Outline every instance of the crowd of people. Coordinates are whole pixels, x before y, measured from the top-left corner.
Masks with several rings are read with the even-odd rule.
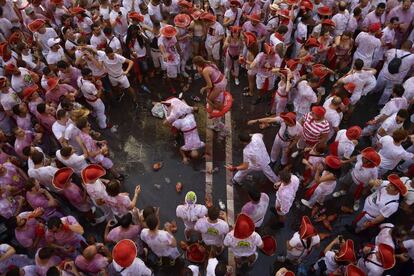
[[[410,0],[245,0],[208,1],[166,0],[117,0],[79,1],[57,0],[0,0],[0,219],[1,225],[0,274],[9,276],[106,275],[154,275],[162,268],[184,264],[175,275],[238,275],[254,267],[260,251],[274,260],[275,268],[271,275],[412,275],[414,271],[414,244],[412,222],[414,195],[414,137],[413,133],[414,73],[414,6]],[[107,117],[108,106],[120,113],[115,104],[126,96],[138,111],[145,107],[140,99],[145,96],[154,98],[161,79],[166,85],[169,95],[155,102],[151,111],[154,116],[164,119],[163,123],[181,143],[180,155],[184,165],[206,156],[195,116],[209,116],[211,124],[207,127],[221,140],[229,136],[223,116],[243,97],[248,98],[263,118],[249,118],[245,128],[277,129],[271,151],[267,150],[263,134],[240,131],[238,137],[243,147],[243,163],[226,165],[226,169],[233,173],[232,186],[248,193],[250,200],[244,204],[233,225],[229,225],[225,212],[207,196],[205,202],[200,203],[195,192],[188,190],[172,221],[160,225],[160,208],[148,206],[140,210],[136,207],[142,186],[137,185],[132,196],[125,192],[122,184],[126,176],[111,159],[111,150],[105,138],[119,129]],[[263,234],[265,215],[270,213],[282,229],[293,208],[304,210],[305,215],[298,218],[297,231],[286,242],[286,253],[276,256],[275,236]],[[263,172],[273,187],[276,198],[274,203],[247,176],[255,172]],[[357,109],[367,99],[376,116],[360,125],[349,125]],[[333,236],[335,219],[352,215],[356,219],[346,227],[346,236]],[[329,244],[320,251],[320,258],[310,266],[303,265],[325,238]],[[184,222],[184,241],[176,241],[177,224],[175,218]],[[228,250],[234,257],[234,267],[228,265],[222,254]],[[334,210],[326,207],[327,201],[332,199],[341,205]],[[206,114],[200,112],[197,102],[206,103]],[[204,84],[200,91],[193,88],[193,84],[200,81]],[[163,164],[154,164],[153,169],[158,170]]]

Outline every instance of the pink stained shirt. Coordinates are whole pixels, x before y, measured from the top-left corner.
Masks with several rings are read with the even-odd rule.
[[[81,255],[77,256],[75,260],[75,265],[83,272],[95,274],[106,268],[109,264],[108,258],[105,257],[98,253],[90,260],[85,259],[85,257]]]
[[[26,159],[22,152],[25,147],[30,146],[34,138],[34,136],[33,132],[29,131],[25,131],[25,136],[22,138],[16,138],[14,145],[14,148],[19,157],[23,159]]]
[[[47,230],[45,236],[48,243],[54,243],[61,246],[70,245],[76,247],[78,247],[80,242],[82,239],[81,235],[78,234],[70,230],[68,230],[62,229],[55,233],[54,233],[49,230]],[[62,223],[64,224],[71,225],[76,224],[78,223],[76,219],[72,216],[69,216],[61,218]]]
[[[47,102],[53,102],[57,104],[59,104],[60,100],[60,97],[69,93],[74,93],[77,91],[76,90],[73,86],[66,84],[57,84],[59,85],[52,90],[47,92],[46,93],[45,97]]]
[[[5,174],[6,175],[0,176],[0,187],[4,188],[7,185],[14,187],[18,189],[23,189],[25,184],[25,180],[24,178],[20,173],[15,165],[9,162],[7,162],[2,165],[7,169],[5,170],[7,170]]]
[[[81,212],[86,212],[90,210],[91,206],[88,201],[84,196],[84,194],[80,187],[75,184],[71,182],[70,184],[65,187],[64,188],[60,193],[63,194],[70,203]]]
[[[140,236],[141,228],[139,225],[131,225],[127,228],[124,228],[120,226],[116,227],[109,231],[107,238],[110,241],[115,243],[123,239],[130,239],[134,241],[136,241],[140,240]]]
[[[129,212],[129,208],[131,204],[131,201],[129,197],[128,193],[121,193],[114,197],[108,196],[105,201],[107,205],[111,208],[114,214],[118,216],[122,216],[128,213]]]

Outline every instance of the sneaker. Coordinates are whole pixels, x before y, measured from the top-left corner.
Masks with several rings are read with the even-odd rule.
[[[183,95],[182,91],[180,94],[179,92],[178,98],[181,99],[182,99]]]
[[[196,102],[200,102],[202,100],[197,96],[191,96],[190,98],[194,101]]]
[[[195,81],[196,80],[201,78],[201,75],[198,73],[197,72],[194,76]]]
[[[301,203],[307,207],[311,209],[314,207],[306,200],[304,199],[301,199]]]
[[[234,80],[236,85],[238,86],[240,83],[239,79],[238,78],[234,78],[236,79]]]
[[[337,192],[335,192],[333,193],[333,197],[336,198],[340,197],[346,194],[346,191],[345,190],[341,190]]]
[[[146,85],[142,84],[141,87],[141,89],[145,92],[149,94],[151,94],[151,91]]]
[[[354,212],[355,211],[358,211],[360,207],[360,200],[355,200],[353,207]]]
[[[113,125],[110,129],[111,134],[112,133],[116,133],[118,129],[118,126],[117,125]]]
[[[299,153],[300,152],[296,151],[292,153],[291,156],[293,158],[297,157]]]

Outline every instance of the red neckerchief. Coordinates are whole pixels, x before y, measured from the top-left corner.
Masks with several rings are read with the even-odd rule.
[[[284,40],[284,36],[281,34],[277,32],[274,33],[274,34],[276,38],[283,42]]]

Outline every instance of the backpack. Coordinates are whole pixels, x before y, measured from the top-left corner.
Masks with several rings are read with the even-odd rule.
[[[393,59],[389,62],[388,66],[388,70],[390,74],[395,74],[399,73],[400,65],[401,67],[402,59],[412,54],[408,54],[401,57],[397,57],[397,48],[395,51],[395,55]]]

